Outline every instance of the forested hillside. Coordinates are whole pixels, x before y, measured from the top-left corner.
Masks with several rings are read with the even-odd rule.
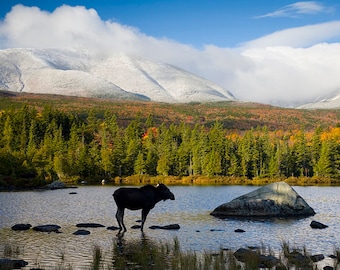
[[[252,179],[257,178],[317,177],[335,179],[340,177],[340,128],[337,124],[339,118],[337,111],[303,111],[284,109],[261,105],[236,103],[230,104],[190,104],[178,105],[119,102],[54,97],[46,99],[34,96],[29,99],[18,96],[1,96],[0,127],[0,186],[21,185],[42,185],[57,179],[67,182],[96,179],[104,179],[112,181],[117,177],[136,175],[193,176],[200,175],[210,177],[216,176],[237,177]]]

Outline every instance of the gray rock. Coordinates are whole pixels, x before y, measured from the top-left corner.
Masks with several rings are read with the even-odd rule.
[[[90,231],[81,229],[76,231],[72,234],[77,235],[89,235],[90,233]]]
[[[41,232],[55,232],[59,233],[59,230],[61,227],[57,225],[49,224],[47,225],[41,225],[33,227],[33,230]]]
[[[313,220],[310,225],[312,227],[310,228],[317,229],[324,229],[328,227],[327,225],[320,223],[322,222],[315,221]]]
[[[15,224],[15,225],[11,227],[11,229],[17,231],[28,230],[33,226],[30,224]]]
[[[66,188],[66,184],[59,180],[57,180],[55,181],[50,184],[46,186],[46,189],[54,190],[57,189],[62,189]]]
[[[221,205],[214,209],[211,215],[219,217],[283,217],[306,216],[310,216],[315,214],[315,212],[295,190],[285,182],[276,182],[257,189],[251,192],[241,196],[227,203]]]

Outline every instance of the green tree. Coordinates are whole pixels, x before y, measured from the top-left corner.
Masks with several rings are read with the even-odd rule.
[[[146,173],[146,166],[143,152],[141,150],[138,154],[137,158],[134,165],[134,174],[138,174],[141,175]]]
[[[318,160],[315,165],[314,169],[316,176],[330,177],[334,176],[334,168],[332,150],[332,146],[330,142],[328,141],[323,141],[321,147],[321,151],[320,156]]]
[[[2,141],[3,148],[9,152],[13,151],[12,150],[14,138],[12,123],[10,115],[8,115],[4,124],[3,132]]]
[[[305,133],[302,130],[297,136],[297,138],[293,149],[295,157],[296,157],[295,162],[296,162],[297,176],[310,176],[312,171],[311,160],[311,154],[310,149],[307,145],[307,141]]]

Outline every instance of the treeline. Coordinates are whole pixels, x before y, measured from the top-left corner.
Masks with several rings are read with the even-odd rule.
[[[214,176],[227,176],[253,178],[270,177],[270,178],[295,176],[339,178],[340,174],[340,127],[331,127],[326,130],[319,128],[307,132],[303,130],[281,131],[283,130],[270,131],[265,127],[258,128],[238,133],[226,130],[219,121],[207,129],[204,125],[172,124],[168,127],[164,124],[156,126],[151,115],[143,120],[137,117],[124,127],[118,125],[116,117],[109,111],[99,118],[92,109],[87,115],[80,116],[74,113],[66,112],[47,106],[40,112],[24,104],[19,110],[13,109],[0,112],[0,180],[0,185],[10,185],[19,179],[42,184],[57,179],[65,181],[77,181],[87,179],[113,179],[118,176],[143,175],[158,175],[189,176],[193,175]]]

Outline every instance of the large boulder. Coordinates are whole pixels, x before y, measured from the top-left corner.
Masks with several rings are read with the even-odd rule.
[[[314,210],[309,206],[306,202],[291,186],[284,182],[276,182],[257,189],[251,192],[241,196],[227,203],[221,205],[214,209],[211,215],[219,217],[283,217],[306,216],[310,216],[315,214]]]

